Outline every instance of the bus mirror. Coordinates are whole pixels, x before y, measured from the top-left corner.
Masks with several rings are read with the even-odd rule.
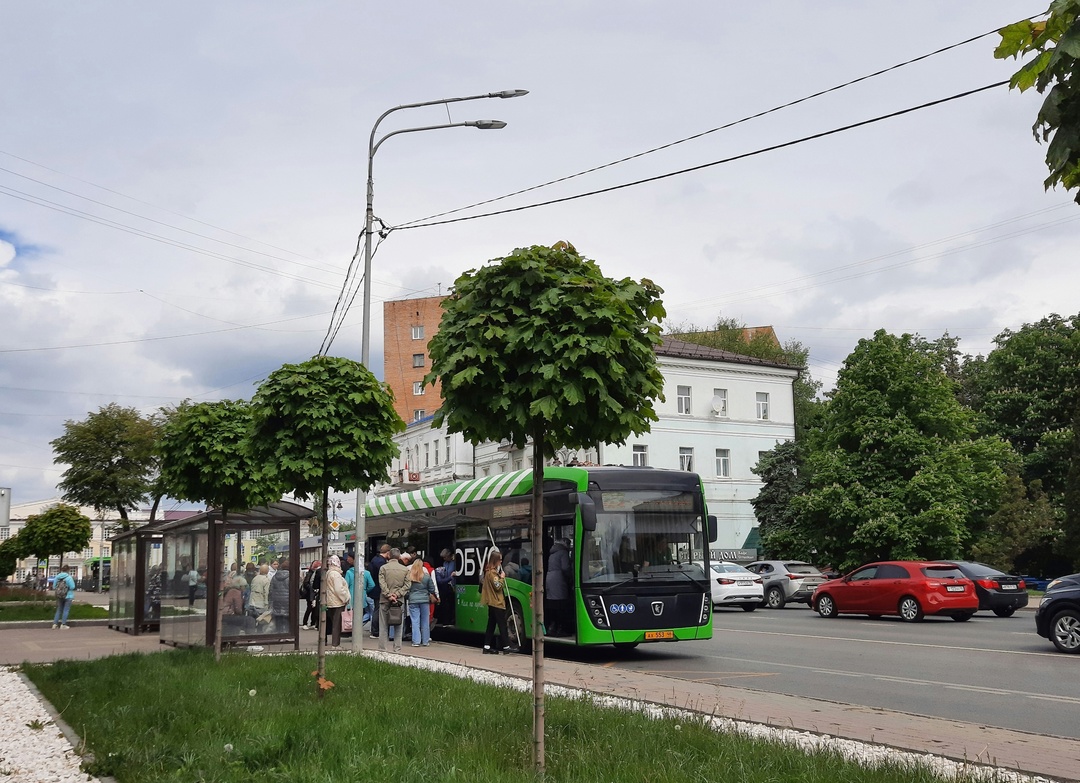
[[[596,527],[596,513],[595,504],[593,498],[584,492],[571,493],[570,498],[572,504],[580,506],[583,531],[595,531]]]
[[[710,541],[715,541],[717,537],[717,527],[718,529],[717,517],[713,515],[707,515],[708,539]]]

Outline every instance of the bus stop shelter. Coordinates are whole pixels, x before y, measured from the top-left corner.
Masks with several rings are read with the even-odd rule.
[[[310,508],[288,501],[281,501],[224,515],[218,508],[162,525],[162,582],[159,631],[161,643],[174,646],[214,646],[220,617],[222,645],[290,644],[299,648],[298,556],[301,523],[315,515]]]
[[[164,580],[162,561],[164,533],[160,530],[164,522],[155,522],[115,535],[112,540],[112,558],[109,609],[109,628],[134,635],[159,631],[161,596]]]

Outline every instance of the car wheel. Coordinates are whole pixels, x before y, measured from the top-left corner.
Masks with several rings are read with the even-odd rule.
[[[999,617],[1004,618],[1010,617],[1016,612],[1015,607],[1001,607],[993,609],[993,613]]]
[[[748,612],[752,612],[756,610],[757,606],[756,604],[742,604],[743,611]]]
[[[922,620],[924,616],[923,611],[917,599],[911,596],[906,596],[900,600],[898,607],[899,614],[902,620],[906,622],[917,622]]]
[[[765,598],[765,606],[771,609],[782,609],[786,602],[785,596],[782,589],[774,586],[767,591]]]
[[[952,619],[957,622],[965,622],[969,620],[974,616],[975,612],[967,612],[965,613],[957,614],[952,616]]]
[[[1066,609],[1055,616],[1051,626],[1051,639],[1058,650],[1067,653],[1080,653],[1080,612],[1070,609]]]
[[[832,618],[837,616],[837,609],[834,600],[831,596],[826,594],[819,597],[817,603],[816,609],[820,616],[824,618]]]

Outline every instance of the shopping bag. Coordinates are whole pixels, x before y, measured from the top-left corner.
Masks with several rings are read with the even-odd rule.
[[[342,609],[341,618],[341,630],[344,632],[351,632],[353,629],[353,609]]]

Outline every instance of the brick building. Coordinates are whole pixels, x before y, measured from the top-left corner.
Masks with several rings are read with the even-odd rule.
[[[431,362],[427,352],[428,341],[438,330],[443,313],[442,306],[444,295],[384,302],[384,379],[394,393],[396,411],[406,423],[419,421],[433,414],[442,401],[439,383],[432,387],[422,387],[422,379],[431,368]]]

